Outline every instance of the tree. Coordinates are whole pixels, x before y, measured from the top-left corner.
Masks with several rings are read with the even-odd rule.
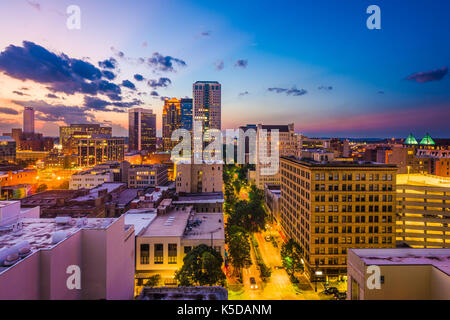
[[[251,260],[250,251],[251,249],[249,240],[249,236],[245,229],[239,226],[235,225],[227,224],[226,231],[226,240],[228,244],[228,250],[231,262],[237,272],[244,267],[248,268],[252,264]]]
[[[283,264],[288,272],[288,273],[292,274],[296,271],[300,271],[303,270],[303,265],[301,261],[303,253],[303,251],[299,244],[292,239],[289,239],[288,242],[284,243],[281,248],[281,255]]]
[[[201,244],[188,253],[183,260],[183,266],[175,274],[175,278],[179,283],[180,286],[201,286],[224,285],[226,277],[221,268],[223,261],[221,254],[212,248],[204,244]]]

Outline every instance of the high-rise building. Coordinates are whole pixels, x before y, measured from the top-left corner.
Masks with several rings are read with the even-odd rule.
[[[78,153],[77,151],[78,165],[82,167],[90,167],[110,161],[124,161],[124,156],[125,142],[124,138],[111,138],[99,135],[93,135],[89,137],[76,138]]]
[[[216,81],[198,81],[193,84],[193,96],[194,116],[194,120],[201,121],[203,130],[213,129],[217,129],[221,130],[221,85]]]
[[[130,110],[129,111],[129,151],[141,151],[156,152],[156,114],[154,114],[152,109],[135,108]]]
[[[280,223],[283,232],[287,237],[295,240],[302,248],[306,274],[314,281],[322,281],[330,277],[345,276],[347,263],[347,248],[394,248],[396,244],[395,238],[396,216],[396,165],[374,163],[342,161],[320,162],[292,157],[281,157],[280,163],[281,177],[281,190]]]
[[[31,107],[25,107],[23,114],[23,132],[26,133],[34,133],[34,109]]]
[[[77,139],[81,137],[88,137],[92,135],[101,135],[107,137],[112,137],[112,127],[103,127],[98,124],[72,124],[69,126],[60,126],[60,143],[62,146],[62,152],[65,154],[71,154],[77,152],[78,143]]]
[[[261,155],[271,155],[272,148],[278,148],[279,156],[294,156],[296,153],[296,147],[297,139],[295,135],[294,123],[286,125],[265,125],[259,124],[257,125],[256,140],[257,140],[256,147],[256,180],[255,182],[257,187],[262,190],[264,189],[264,184],[280,184],[280,178],[279,171],[274,174],[264,174],[263,169],[269,167],[274,164],[266,164],[262,163]],[[272,146],[273,134],[274,131],[278,131],[278,145],[274,147]],[[264,141],[260,141],[260,132],[264,129],[267,134],[267,143]],[[279,162],[279,159],[275,160]]]
[[[189,98],[182,98],[180,103],[181,109],[181,128],[185,129],[189,131],[192,131],[193,123],[193,99]]]
[[[181,128],[181,108],[180,104],[181,100],[176,98],[166,99],[163,107],[162,122],[162,127],[163,147],[164,151],[171,151],[174,146],[179,142],[173,141],[171,139],[173,131]]]
[[[15,162],[16,160],[16,142],[13,138],[6,136],[0,136],[0,162],[4,161],[9,162]]]

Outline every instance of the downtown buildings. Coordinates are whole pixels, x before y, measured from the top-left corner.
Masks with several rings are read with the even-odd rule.
[[[98,124],[71,124],[68,126],[62,126],[59,128],[59,132],[60,143],[62,147],[62,154],[72,154],[77,153],[78,144],[77,139],[82,138],[90,137],[94,135],[99,135],[107,137],[112,137],[112,127],[103,127]]]
[[[156,144],[156,115],[152,109],[134,108],[129,110],[129,146],[128,151],[140,151],[155,152],[157,151]]]
[[[396,167],[392,165],[369,163],[341,161],[318,162],[310,159],[298,159],[294,157],[281,157],[280,163],[281,177],[281,187],[280,224],[284,233],[294,240],[302,247],[305,265],[305,272],[313,281],[324,280],[324,277],[334,277],[341,276],[346,274],[348,248],[395,248],[396,208],[396,184],[395,179]]]
[[[193,97],[194,121],[200,121],[202,125],[203,130],[214,129],[221,130],[221,84],[216,81],[198,81],[193,84]]]

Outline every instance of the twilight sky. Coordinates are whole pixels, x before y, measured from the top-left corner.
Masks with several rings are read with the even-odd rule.
[[[198,80],[218,80],[222,85],[222,121],[224,129],[252,123],[273,124],[295,122],[296,131],[312,136],[365,137],[405,137],[412,131],[419,139],[428,131],[432,137],[450,137],[450,77],[447,70],[450,65],[450,2],[446,0],[421,1],[379,0],[252,1],[112,0],[69,1],[59,0],[0,0],[0,132],[8,132],[12,127],[22,127],[23,106],[35,106],[37,131],[57,137],[59,124],[93,122],[112,125],[114,135],[127,135],[129,107],[137,106],[153,109],[158,115],[158,126],[161,127],[162,97],[192,97],[192,83]],[[373,3],[381,8],[381,30],[368,30],[366,8]],[[78,5],[81,10],[81,30],[69,30],[66,26],[68,5]]]

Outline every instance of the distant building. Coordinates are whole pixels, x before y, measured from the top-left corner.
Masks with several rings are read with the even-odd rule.
[[[19,201],[6,206],[12,207],[7,216],[3,213],[6,204],[0,201],[0,287],[9,289],[0,291],[0,300],[78,300],[119,299],[126,300],[133,299],[134,287],[134,264],[133,259],[135,252],[134,227],[124,223],[124,217],[113,219],[73,219],[69,217],[61,217],[54,219],[39,219],[39,210],[31,209],[25,210],[20,208]],[[68,286],[69,275],[74,275],[81,272],[79,283],[74,276],[72,283],[76,290]]]
[[[110,138],[98,135],[91,135],[93,136],[82,138],[76,138],[78,166],[85,167],[90,167],[110,161],[124,161],[125,142],[124,138]]]
[[[193,206],[194,210],[198,213],[223,213],[224,197],[223,192],[203,192],[201,193],[178,194],[174,197],[172,202],[174,205]]]
[[[193,99],[187,98],[182,98],[180,103],[181,111],[181,128],[185,129],[191,132],[192,132],[193,126]]]
[[[22,184],[37,184],[37,169],[20,169],[22,170],[0,171],[0,187],[12,186]]]
[[[106,182],[114,182],[114,174],[111,170],[105,169],[100,170],[96,169],[90,169],[84,171],[78,172],[72,175],[69,181],[69,190],[87,189],[91,189],[101,185]]]
[[[279,167],[279,158],[282,156],[296,156],[297,142],[295,132],[294,123],[286,125],[268,125],[258,124],[257,129],[257,151],[255,183],[258,188],[262,190],[264,189],[264,184],[276,184],[280,185],[280,176],[278,169],[277,173],[271,174],[263,173],[270,167]],[[278,148],[279,155],[280,156],[274,159],[277,165],[271,164],[266,164],[262,163],[261,155],[270,156],[272,148]],[[278,130],[278,137],[279,141],[277,146],[272,146],[273,134]],[[263,141],[260,141],[260,132],[267,132],[267,142]]]
[[[76,138],[85,137],[90,137],[93,135],[101,135],[107,137],[112,137],[112,127],[103,127],[98,124],[72,124],[69,126],[61,126],[60,129],[60,141],[59,141],[62,146],[62,153],[67,154],[78,153],[77,146],[78,146]]]
[[[176,130],[181,128],[181,100],[176,98],[166,99],[164,102],[162,118],[162,127],[163,149],[165,151],[171,151],[178,141],[171,141],[172,133]]]
[[[135,108],[129,110],[129,151],[140,151],[144,150],[148,152],[156,152],[156,114],[154,114],[152,109]]]
[[[16,149],[19,151],[51,151],[54,146],[54,139],[49,137],[43,137],[43,134],[39,133],[31,132],[24,132],[19,128],[13,128],[11,133],[4,133],[3,136],[11,136],[15,140],[16,144]]]
[[[450,213],[450,179],[442,177],[418,174],[402,175],[397,175],[397,228],[396,232],[397,242],[416,248],[450,248],[450,229],[449,225]]]
[[[223,178],[222,173],[223,165],[223,161],[205,161],[200,164],[196,164],[189,161],[184,162],[180,161],[176,166],[175,170],[176,172],[176,192],[180,194],[185,193],[222,192],[223,186]]]
[[[450,300],[450,249],[348,249],[347,299],[354,300]],[[374,284],[379,284],[378,289]]]
[[[346,275],[347,263],[346,256],[348,248],[395,248],[396,194],[396,167],[392,165],[358,162],[319,162],[291,157],[281,157],[280,169],[281,173],[281,189],[280,222],[283,233],[289,238],[293,239],[303,248],[306,274],[314,281]]]
[[[25,133],[29,133],[33,134],[34,132],[34,109],[31,107],[25,107],[23,113],[23,132]]]
[[[198,81],[193,84],[193,98],[194,120],[202,122],[202,130],[215,129],[221,130],[221,84],[216,81]]]
[[[16,160],[16,142],[12,137],[4,136],[0,136],[0,162],[15,162]]]
[[[150,187],[160,186],[164,186],[168,181],[168,177],[167,166],[160,164],[154,164],[150,165],[132,165],[128,170],[128,188],[135,188],[144,189]]]

